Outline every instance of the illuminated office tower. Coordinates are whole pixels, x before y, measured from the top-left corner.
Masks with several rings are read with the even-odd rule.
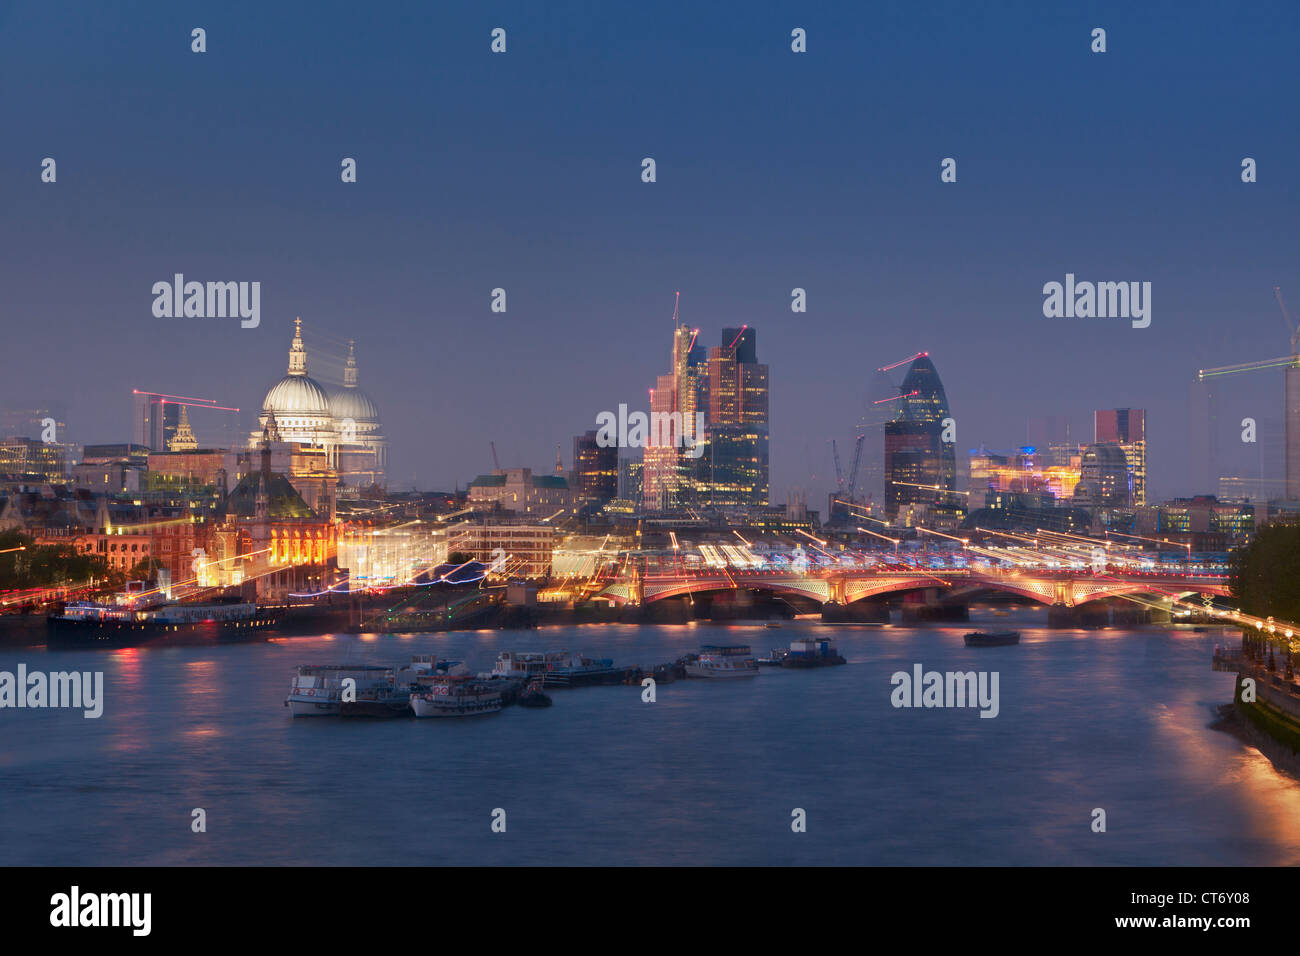
[[[602,446],[597,440],[597,432],[593,430],[574,437],[573,466],[574,479],[572,485],[580,501],[602,505],[613,499],[618,493],[619,470],[618,449],[616,445]]]
[[[955,519],[966,511],[956,493],[956,460],[954,443],[943,441],[944,423],[950,416],[945,392],[934,365],[927,354],[920,354],[913,360],[899,390],[900,398],[895,418],[885,424],[885,444],[886,512],[891,519],[914,506],[941,519]]]
[[[746,326],[739,329],[723,329],[721,346],[712,349],[709,355],[707,392],[709,403],[707,419],[708,444],[699,462],[699,502],[723,508],[761,507],[768,505],[770,496],[769,461],[769,367],[757,361],[756,330]]]
[[[703,436],[695,435],[696,413],[699,409],[700,367],[691,362],[697,331],[680,324],[674,331],[670,374],[658,376],[656,386],[650,393],[650,425],[643,457],[643,506],[648,510],[662,510],[676,507],[693,496],[696,458],[686,453],[694,450],[687,445],[687,440],[700,440]]]
[[[1097,410],[1094,415],[1095,427],[1094,442],[1099,443],[1117,443],[1123,450],[1132,478],[1132,505],[1141,506],[1146,505],[1145,483],[1146,447],[1143,409],[1123,409]]]

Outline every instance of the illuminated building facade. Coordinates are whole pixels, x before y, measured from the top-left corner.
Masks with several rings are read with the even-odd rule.
[[[1141,409],[1122,409],[1097,410],[1094,416],[1095,428],[1094,441],[1098,443],[1116,443],[1122,448],[1132,477],[1132,505],[1141,506],[1146,504],[1146,467],[1145,412]]]
[[[698,331],[681,324],[674,330],[670,374],[658,376],[655,387],[650,394],[651,422],[665,423],[661,428],[651,425],[643,456],[642,488],[643,506],[648,510],[672,509],[694,497],[697,459],[686,453],[692,450],[683,446],[685,436],[697,441],[704,436],[694,435],[696,412],[703,410],[700,402],[703,374],[695,344]]]
[[[926,521],[938,524],[953,523],[966,512],[956,492],[956,457],[953,441],[944,441],[945,421],[951,417],[945,393],[934,365],[926,353],[913,360],[900,388],[900,399],[896,417],[885,424],[885,512],[892,521],[902,512],[923,515]]]
[[[617,500],[631,503],[635,506],[639,506],[643,499],[643,485],[642,478],[644,464],[642,460],[628,457],[620,457],[619,462],[618,487]]]
[[[1087,445],[1081,456],[1080,479],[1074,491],[1075,503],[1107,507],[1129,507],[1132,503],[1132,473],[1122,447],[1113,441]]]
[[[529,467],[494,471],[492,475],[479,475],[468,486],[467,507],[483,510],[495,508],[542,518],[575,513],[580,504],[565,475],[536,475]]]
[[[769,456],[769,433],[770,411],[768,366],[757,362],[756,329],[747,327],[722,330],[722,345],[710,351],[708,365],[708,412],[706,430],[708,445],[698,460],[699,503],[722,508],[746,508],[767,506],[770,498]]]
[[[581,502],[603,505],[618,496],[619,476],[618,447],[613,445],[606,447],[600,445],[597,440],[597,432],[593,430],[573,438],[573,489]]]
[[[329,514],[316,513],[305,501],[285,475],[271,470],[271,443],[263,443],[260,468],[243,475],[227,499],[227,521],[220,530],[227,535],[220,554],[209,555],[199,564],[204,583],[227,585],[249,583],[257,599],[284,600],[292,593],[312,593],[332,585],[337,574],[337,545],[336,526]]]
[[[484,520],[456,525],[448,532],[448,554],[467,554],[470,559],[491,566],[504,552],[505,562],[501,570],[502,576],[516,576],[528,578],[542,578],[550,576],[556,529],[550,524],[533,524]]]
[[[97,556],[104,559],[109,569],[129,574],[140,562],[150,559],[154,539],[150,534],[144,533],[121,534],[103,533],[87,533],[75,536],[72,543],[78,552]]]
[[[421,574],[447,561],[449,554],[446,529],[419,522],[379,528],[349,527],[339,534],[337,563],[340,569],[347,571],[352,588],[399,585],[412,582]]]
[[[1027,446],[1015,453],[1001,454],[981,449],[971,451],[969,462],[972,499],[971,506],[975,506],[974,496],[978,493],[999,492],[1036,494],[1047,494],[1059,500],[1071,497],[1080,479],[1081,456],[1076,454],[1068,465],[1042,465],[1035,447]]]
[[[150,453],[147,460],[150,487],[169,486],[199,488],[209,487],[226,489],[228,454],[224,449],[196,449],[187,451],[159,452]]]
[[[1239,544],[1253,535],[1256,523],[1254,506],[1248,502],[1220,500],[1214,496],[1197,496],[1190,498],[1176,498],[1157,506],[1154,532],[1161,534],[1187,535],[1194,534],[1222,535],[1227,543]]]
[[[61,444],[24,437],[0,438],[0,474],[19,476],[33,476],[49,482],[66,482],[68,475],[66,449]]]

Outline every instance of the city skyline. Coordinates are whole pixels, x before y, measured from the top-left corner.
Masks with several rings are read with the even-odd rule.
[[[14,929],[186,938],[214,923],[243,936],[347,898],[334,938],[377,936],[370,914],[419,912],[422,868],[861,867],[954,881],[958,931],[995,924],[1011,940],[1054,929],[1265,929],[1284,920],[1273,883],[1300,858],[1300,131],[1290,117],[1300,5],[1293,1],[1059,5],[929,0],[621,4],[560,0],[171,4],[96,5],[0,0],[0,205],[0,719],[5,721],[2,860],[29,883],[5,911]],[[907,884],[885,898],[895,921],[931,913],[934,894]],[[1186,867],[1198,884],[1152,885],[1153,867]],[[495,923],[457,913],[471,933]]]
[[[1272,286],[1300,297],[1291,160],[1300,141],[1270,110],[1267,92],[1283,85],[1291,7],[1271,4],[1221,19],[1202,9],[1171,19],[1112,6],[1095,13],[1123,43],[1101,59],[1067,37],[1090,24],[940,6],[903,30],[887,10],[869,28],[821,10],[795,16],[809,32],[809,54],[790,59],[791,13],[760,3],[740,22],[706,11],[610,11],[594,21],[561,4],[546,14],[506,5],[511,52],[492,59],[482,26],[463,10],[432,21],[418,7],[402,10],[410,37],[383,24],[385,43],[352,45],[335,6],[305,24],[279,12],[211,14],[207,60],[188,52],[189,13],[169,12],[128,32],[95,10],[61,50],[21,38],[49,33],[38,9],[25,22],[9,11],[1,76],[16,83],[40,61],[55,74],[40,94],[0,105],[11,147],[0,162],[17,244],[2,263],[8,349],[34,360],[13,364],[0,387],[0,408],[62,406],[75,441],[119,441],[130,389],[199,394],[248,409],[278,366],[288,325],[300,314],[340,368],[346,338],[360,340],[370,395],[385,412],[391,486],[449,489],[488,469],[492,440],[507,465],[543,468],[605,409],[636,400],[662,368],[662,333],[674,290],[682,290],[682,320],[694,328],[759,327],[773,372],[772,499],[802,487],[816,501],[834,485],[828,442],[856,432],[874,369],[921,350],[940,362],[957,424],[957,449],[1022,445],[1028,416],[1053,412],[1085,420],[1095,408],[1146,408],[1151,496],[1218,490],[1189,486],[1187,391],[1199,368],[1278,354],[1284,342]],[[1068,274],[1152,283],[1152,322],[1043,318],[1041,287]],[[155,318],[151,285],[179,271],[198,280],[261,281],[261,321]],[[91,98],[58,69],[65,58],[114,97],[139,87],[138,69],[165,64],[172,81],[142,91],[131,114]],[[1232,383],[1268,441],[1268,422],[1281,416],[1281,375],[1255,374]],[[137,144],[193,107],[223,118],[220,137],[183,123],[145,163]],[[635,94],[640,105],[597,129],[579,119]],[[541,62],[562,67],[538,90],[518,82]],[[374,70],[343,80],[328,65],[360,57]],[[421,24],[443,39],[436,62],[422,56]],[[701,37],[728,36],[728,53],[703,58]],[[339,160],[356,156],[358,182],[339,183]],[[39,181],[43,156],[59,159],[57,183]],[[940,183],[940,160],[957,157],[958,182]],[[1259,182],[1240,182],[1243,156],[1259,161]],[[641,182],[642,157],[657,159],[658,181]],[[306,86],[314,104],[299,111],[283,109]],[[793,288],[806,290],[807,313],[789,311]],[[507,312],[491,312],[492,289],[508,291]],[[1027,70],[1051,75],[1053,84],[1016,83]],[[1160,143],[1145,135],[1147,117],[1159,113]],[[720,118],[710,104],[720,97],[736,106]],[[1204,47],[1208,18],[1219,46]],[[838,119],[857,109],[861,126]]]

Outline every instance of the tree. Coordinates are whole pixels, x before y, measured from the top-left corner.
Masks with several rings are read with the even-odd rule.
[[[1261,617],[1273,616],[1283,621],[1300,622],[1300,525],[1274,525],[1262,526],[1248,546],[1233,551],[1230,583],[1231,591],[1245,613]]]

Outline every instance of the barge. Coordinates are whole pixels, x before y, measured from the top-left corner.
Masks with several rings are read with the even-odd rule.
[[[1019,643],[1021,633],[1014,631],[1006,632],[972,632],[965,635],[964,640],[966,647],[985,647],[1015,645]]]
[[[157,602],[149,603],[136,598],[120,602],[72,602],[65,605],[62,612],[47,617],[47,644],[51,647],[105,648],[109,649],[158,644],[179,645],[265,641],[279,621],[279,613],[244,602],[223,602],[195,604]]]

